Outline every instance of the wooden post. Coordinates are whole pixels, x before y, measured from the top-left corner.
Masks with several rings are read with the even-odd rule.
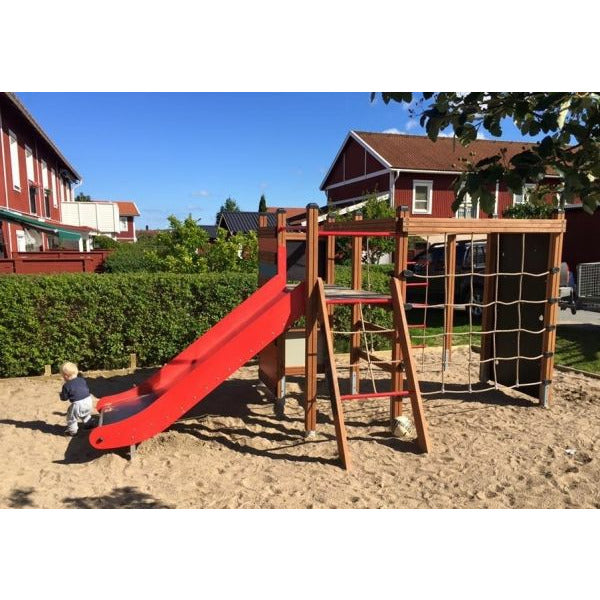
[[[495,335],[485,333],[494,329],[494,317],[496,310],[496,304],[490,304],[494,301],[497,276],[496,272],[497,256],[499,249],[498,238],[500,234],[490,233],[487,234],[486,253],[486,259],[483,298],[484,307],[482,311],[480,354],[480,361],[486,361],[493,356],[492,350],[494,346],[494,341]],[[492,366],[489,362],[480,362],[480,381],[487,382],[490,378]]]
[[[400,343],[404,359],[405,370],[415,427],[417,434],[417,443],[422,452],[429,452],[430,446],[427,423],[424,414],[422,399],[420,391],[420,387],[412,354],[410,337],[401,290],[401,281],[395,277],[390,280],[390,285],[393,305],[395,326],[395,336],[394,343]]]
[[[319,314],[322,326],[321,328],[325,341],[329,363],[329,376],[331,388],[331,404],[332,412],[335,428],[338,451],[342,464],[345,469],[350,470],[351,466],[342,406],[334,352],[332,331],[330,327],[323,282],[319,277],[317,281],[319,308]]]
[[[282,415],[285,410],[286,387],[285,366],[285,346],[286,334],[284,333],[276,339],[275,345],[277,352],[277,377],[276,400],[276,405],[275,409],[277,414]],[[286,211],[281,208],[277,210],[277,246],[286,249]]]
[[[447,235],[445,254],[445,287],[446,299],[444,308],[445,314],[444,340],[443,353],[443,368],[447,369],[451,360],[452,344],[452,337],[454,317],[455,287],[456,259],[456,234]],[[473,252],[473,247],[470,251]]]
[[[335,252],[336,236],[330,236],[326,238],[327,247],[326,274],[325,283],[329,285],[335,284]],[[335,305],[332,304],[327,307],[327,311],[330,318],[332,318],[334,314]],[[327,216],[327,223],[331,224],[335,222],[335,216]]]
[[[396,212],[396,225],[394,273],[394,277],[399,279],[400,291],[404,302],[406,298],[406,280],[402,275],[403,271],[407,269],[408,249],[408,234],[405,226],[408,220],[408,206],[399,206]],[[392,343],[392,355],[391,392],[401,392],[404,388],[404,382],[403,365],[399,362],[403,360],[402,348],[398,336],[394,336]],[[390,398],[390,424],[393,428],[395,419],[401,416],[403,412],[402,397],[394,396]],[[391,312],[395,321],[396,318],[396,311]],[[398,328],[398,324],[394,322],[394,328]]]
[[[131,353],[130,356],[130,364],[129,368],[134,371],[137,367],[137,356],[135,353]]]
[[[51,376],[52,374],[51,367],[52,366],[47,364],[47,365],[44,366],[44,376]]]
[[[539,397],[541,405],[546,409],[549,405],[551,394],[551,388],[554,365],[554,357],[556,341],[556,334],[558,307],[558,299],[560,283],[560,269],[563,239],[563,232],[549,234],[548,270],[549,272],[546,289],[546,297],[549,301],[545,307],[544,321],[545,329],[542,344],[542,355],[540,373],[540,382]],[[564,214],[563,210],[557,210],[551,218],[564,221]]]
[[[351,369],[351,394],[359,393],[360,385],[360,349],[361,345],[360,320],[361,308],[359,304],[353,304],[351,310],[351,331],[356,332],[351,335],[350,359]],[[352,274],[351,287],[354,291],[362,289],[362,237],[352,237],[351,254]],[[355,214],[354,221],[362,221],[362,214]]]
[[[305,429],[308,437],[314,436],[316,431],[317,409],[317,355],[318,333],[318,291],[317,287],[318,267],[318,204],[311,203],[307,207],[306,256],[306,273],[305,277],[306,291],[306,327],[305,366]]]

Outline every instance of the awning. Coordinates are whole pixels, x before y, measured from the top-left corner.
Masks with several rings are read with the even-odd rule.
[[[77,241],[81,239],[81,235],[76,232],[68,230],[46,222],[40,221],[32,217],[23,215],[0,207],[0,219],[17,223],[49,233],[56,235],[62,240],[66,240]]]

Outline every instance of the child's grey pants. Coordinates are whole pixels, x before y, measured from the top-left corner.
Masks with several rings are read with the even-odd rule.
[[[77,401],[71,403],[67,411],[67,427],[70,432],[78,432],[78,419],[86,423],[90,418],[93,405],[92,398],[93,397],[89,396],[81,400]]]

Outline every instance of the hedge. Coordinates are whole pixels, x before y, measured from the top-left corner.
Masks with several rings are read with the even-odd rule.
[[[70,274],[35,276],[11,275],[0,277],[0,378],[42,374],[46,364],[52,365],[54,372],[64,360],[76,361],[82,370],[123,368],[129,364],[129,353],[137,353],[139,366],[156,366],[169,360],[223,317],[256,289],[256,275],[243,273],[202,275],[146,274]]]
[[[0,378],[43,374],[45,364],[51,364],[55,373],[60,364],[67,360],[76,362],[82,370],[125,368],[129,363],[129,354],[136,352],[139,366],[155,366],[165,363],[222,318],[256,289],[257,276],[253,273],[186,275],[159,273],[130,273],[126,274],[70,274],[35,276],[23,275],[0,276]],[[370,267],[370,289],[385,293],[389,291],[389,267]],[[390,312],[380,308],[365,308],[367,319],[388,327],[392,324]],[[336,307],[334,329],[347,332],[350,327],[350,307]],[[339,284],[350,285],[350,268],[338,267],[336,277]],[[347,336],[336,336],[336,350],[347,350]],[[382,336],[374,336],[378,349],[387,343]],[[365,288],[369,288],[366,266],[363,270]]]

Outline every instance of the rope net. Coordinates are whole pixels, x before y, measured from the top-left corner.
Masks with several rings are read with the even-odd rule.
[[[540,380],[540,361],[544,358],[543,337],[549,330],[549,324],[544,322],[545,308],[552,299],[547,297],[546,283],[553,270],[548,269],[547,255],[531,242],[531,234],[490,234],[486,241],[471,234],[460,239],[444,234],[433,242],[430,235],[424,239],[422,250],[416,253],[404,274],[407,283],[406,302],[413,307],[408,313],[412,346],[423,396],[471,393],[502,389],[518,389],[536,396]],[[337,367],[368,372],[373,392],[377,392],[377,370],[391,367],[400,362],[375,355],[374,336],[394,334],[394,329],[387,327],[367,328],[361,305],[360,320],[360,335],[363,360],[366,364],[341,364]],[[356,331],[333,331],[340,335],[355,335]],[[454,265],[449,265],[448,252],[456,255]],[[372,288],[370,273],[367,265],[368,288]]]

